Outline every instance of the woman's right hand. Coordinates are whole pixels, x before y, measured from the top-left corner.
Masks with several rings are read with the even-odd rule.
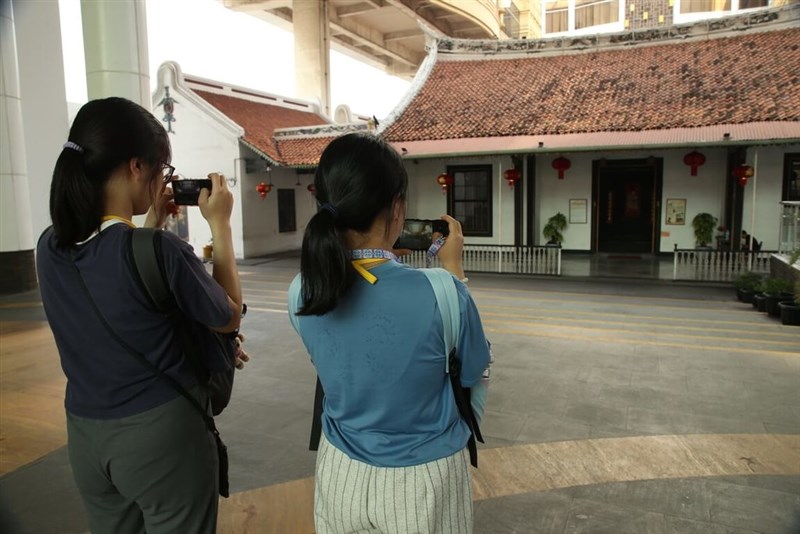
[[[457,220],[448,215],[444,215],[440,218],[448,223],[449,230],[449,234],[446,238],[444,243],[438,252],[438,257],[443,268],[444,268],[459,279],[464,279],[465,277],[462,265],[462,254],[464,242],[464,238],[461,225]]]
[[[220,173],[210,173],[208,176],[212,183],[212,190],[209,192],[206,188],[201,189],[198,200],[198,205],[202,215],[208,222],[212,228],[221,224],[229,224],[233,205],[233,196],[228,188],[225,176]]]

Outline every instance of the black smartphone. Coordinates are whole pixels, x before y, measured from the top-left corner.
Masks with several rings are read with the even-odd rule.
[[[396,249],[427,250],[430,246],[432,242],[432,233],[439,233],[445,236],[449,235],[449,227],[446,221],[439,219],[430,220],[418,219],[406,219],[403,230],[393,247]]]
[[[176,205],[197,205],[200,192],[200,190],[204,188],[211,192],[212,187],[212,183],[210,179],[181,179],[172,181],[171,183],[174,194],[174,201]]]

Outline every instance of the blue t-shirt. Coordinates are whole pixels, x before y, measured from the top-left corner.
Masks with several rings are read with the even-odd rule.
[[[165,315],[153,309],[136,275],[129,248],[132,229],[124,224],[113,224],[85,243],[70,251],[56,249],[52,227],[44,232],[37,246],[37,268],[43,305],[54,336],[67,382],[65,406],[71,414],[96,419],[120,418],[144,412],[177,397],[178,393],[117,343],[99,320],[78,280],[72,261],[76,264],[92,297],[111,328],[133,348],[185,387],[193,386],[197,382],[189,362],[183,356],[172,326]],[[226,292],[208,273],[189,245],[173,234],[162,231],[163,261],[169,287],[184,315],[201,324],[212,327],[222,327],[230,321],[231,315]],[[222,371],[229,363],[220,360],[205,362],[210,369]]]
[[[322,427],[327,439],[351,458],[373,465],[387,467],[402,467],[422,464],[451,455],[465,447],[470,435],[469,428],[459,415],[446,369],[446,360],[443,324],[432,287],[424,273],[390,260],[369,270],[379,279],[373,286],[359,277],[335,309],[321,316],[296,316],[291,319],[310,355],[325,392]],[[461,318],[457,353],[462,362],[461,383],[467,387],[476,385],[489,361],[489,352],[477,309],[465,286],[457,281]],[[299,274],[291,284],[299,289]],[[303,303],[298,295],[298,310]]]

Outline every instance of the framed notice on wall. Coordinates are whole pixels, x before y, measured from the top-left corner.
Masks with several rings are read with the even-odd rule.
[[[666,225],[685,225],[686,207],[686,199],[667,199],[666,204]]]
[[[587,224],[587,207],[588,203],[587,199],[569,199],[569,224]]]

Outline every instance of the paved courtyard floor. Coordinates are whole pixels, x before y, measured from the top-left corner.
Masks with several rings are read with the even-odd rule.
[[[496,356],[483,430],[486,442],[479,452],[480,468],[473,471],[476,533],[800,533],[800,328],[787,326],[736,301],[730,287],[677,284],[662,279],[574,278],[536,278],[470,274],[470,285]],[[289,324],[285,311],[286,287],[299,267],[296,257],[243,262],[240,267],[249,313],[243,325],[252,362],[237,378],[234,400],[217,422],[230,453],[232,497],[221,502],[220,533],[311,533],[314,453],[307,451],[315,374],[302,345]],[[0,298],[0,531],[11,533],[82,533],[88,530],[80,499],[72,481],[66,454],[63,403],[64,380],[37,293]]]

